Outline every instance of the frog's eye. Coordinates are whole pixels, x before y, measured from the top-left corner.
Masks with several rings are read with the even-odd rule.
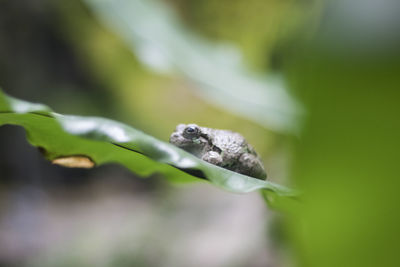
[[[191,139],[196,138],[200,136],[200,129],[198,127],[194,126],[190,126],[186,127],[183,133],[183,135],[185,138],[189,138]]]
[[[196,128],[194,127],[187,127],[186,130],[187,133],[195,133],[196,132]]]

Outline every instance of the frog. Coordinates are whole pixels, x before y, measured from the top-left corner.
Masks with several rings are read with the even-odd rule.
[[[260,158],[254,149],[241,134],[228,130],[223,130],[198,126],[197,124],[192,123],[188,124],[178,124],[174,132],[170,135],[169,142],[174,145],[182,149],[207,162],[229,170],[255,178],[265,180],[267,176],[265,169]]]

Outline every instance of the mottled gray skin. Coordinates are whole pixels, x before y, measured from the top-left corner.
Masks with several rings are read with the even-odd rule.
[[[227,130],[221,130],[203,127],[200,127],[195,124],[179,124],[174,132],[170,135],[170,142],[176,146],[185,150],[199,158],[210,163],[230,170],[256,178],[262,179],[266,179],[266,173],[260,159],[255,151],[240,134]]]

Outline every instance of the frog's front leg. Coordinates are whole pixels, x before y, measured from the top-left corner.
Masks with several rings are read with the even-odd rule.
[[[202,160],[203,160],[212,164],[216,165],[221,166],[223,159],[221,155],[217,152],[213,151],[209,151],[202,156]]]

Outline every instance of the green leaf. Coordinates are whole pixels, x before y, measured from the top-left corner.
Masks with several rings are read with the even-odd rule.
[[[245,66],[240,51],[232,44],[218,44],[211,42],[187,29],[172,9],[162,1],[154,0],[84,0],[94,13],[101,20],[122,37],[142,63],[156,72],[165,73],[177,73],[195,84],[196,93],[205,100],[232,113],[250,120],[269,129],[286,133],[297,133],[303,111],[301,105],[290,95],[282,78],[278,75],[265,75],[261,73],[255,73]]]
[[[121,123],[104,118],[64,115],[53,112],[50,108],[44,105],[31,103],[13,98],[6,95],[0,89],[0,126],[6,124],[18,125],[24,127],[27,133],[27,138],[30,143],[40,149],[46,158],[55,162],[65,159],[70,160],[82,160],[87,163],[93,162],[97,165],[114,162],[121,164],[140,176],[148,176],[154,173],[161,173],[167,178],[174,181],[200,181],[195,178],[202,178],[223,189],[237,193],[245,193],[260,189],[272,192],[279,197],[290,197],[296,195],[294,191],[282,186],[266,181],[239,174],[208,163],[168,143],[159,140],[136,129]]]

